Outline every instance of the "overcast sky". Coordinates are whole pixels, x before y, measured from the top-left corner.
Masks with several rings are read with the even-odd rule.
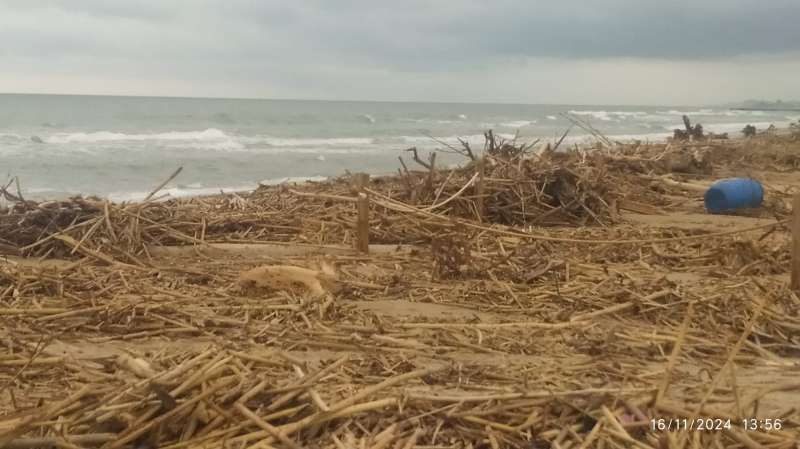
[[[603,104],[706,104],[747,99],[800,99],[800,0],[333,0],[49,0],[0,0],[0,92],[377,100]]]

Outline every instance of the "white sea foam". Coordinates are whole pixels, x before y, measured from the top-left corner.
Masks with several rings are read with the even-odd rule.
[[[198,196],[205,196],[218,194],[222,191],[227,192],[242,192],[254,190],[257,186],[250,184],[245,185],[226,187],[201,187],[197,188],[181,187],[171,187],[163,189],[157,193],[157,198],[166,195],[165,199]],[[131,201],[142,201],[150,192],[138,191],[130,192],[113,192],[106,195],[106,198],[114,202]]]
[[[552,115],[549,115],[545,117],[549,120],[557,120],[557,117]]]
[[[305,177],[289,177],[273,178],[260,181],[259,184],[264,185],[277,185],[291,183],[316,182],[321,182],[329,179],[329,177],[323,176],[307,176]]]
[[[629,118],[640,118],[650,115],[646,112],[640,111],[616,111],[594,110],[570,110],[569,113],[574,115],[583,116],[589,116],[602,121],[625,120]]]
[[[748,116],[754,116],[759,117],[767,115],[767,111],[753,110],[754,111],[736,110],[724,111],[723,115],[731,117]]]
[[[745,126],[750,125],[755,126],[759,132],[760,131],[766,130],[771,124],[778,128],[785,128],[789,126],[791,122],[787,121],[776,121],[774,122],[751,122],[729,123],[704,125],[704,130],[719,133],[728,133],[735,134],[740,133]]]
[[[216,195],[222,192],[247,192],[255,190],[259,184],[266,185],[277,185],[289,183],[300,183],[308,181],[325,181],[328,177],[318,176],[310,176],[308,177],[286,177],[269,179],[254,183],[229,186],[216,186],[212,187],[206,186],[200,183],[193,183],[186,185],[180,185],[163,189],[159,192],[157,196],[167,195],[164,199],[175,198]],[[128,192],[113,192],[105,196],[110,200],[116,202],[127,201],[141,201],[150,193],[143,191],[130,191]],[[40,189],[43,193],[47,189]]]
[[[451,145],[460,145],[459,139],[472,143],[483,143],[485,138],[482,134],[461,136],[457,135],[441,137],[436,137],[436,141],[444,142]],[[439,144],[428,136],[401,136],[402,142],[406,144],[418,145],[425,144],[429,146],[439,146]],[[512,139],[516,135],[508,133],[495,133],[495,136],[506,139]]]
[[[375,143],[375,139],[370,138],[354,137],[332,138],[282,138],[267,136],[261,136],[247,140],[253,143],[258,143],[276,147],[304,147],[313,146],[326,147],[349,146],[363,146]]]
[[[537,123],[537,121],[535,120],[516,120],[518,121],[514,121],[503,123],[501,123],[500,126],[508,128],[520,128],[528,126]]]
[[[704,132],[712,132],[717,134],[728,133],[733,137],[738,136],[742,129],[748,125],[753,125],[760,131],[766,130],[771,124],[779,128],[784,128],[789,126],[790,122],[742,122],[740,123],[733,123],[711,124],[704,126]],[[624,141],[622,142],[638,140],[654,142],[663,141],[672,136],[673,132],[662,132],[658,133],[634,134],[621,134],[608,136],[610,140]],[[677,124],[667,129],[683,128],[683,124]]]
[[[410,122],[424,124],[451,124],[460,123],[465,119],[460,116],[457,116],[458,120],[454,119],[444,119],[422,118],[417,119],[413,118],[402,118],[398,121]]]
[[[661,111],[657,111],[657,114],[660,114],[674,116],[681,116],[685,115],[692,116],[701,116],[718,115],[721,113],[716,112],[712,109],[704,109],[689,111],[673,110]]]
[[[366,147],[375,144],[375,139],[362,137],[322,138],[287,138],[264,135],[260,136],[234,136],[217,129],[211,128],[203,131],[181,132],[177,131],[151,134],[130,134],[105,131],[89,133],[62,133],[54,134],[46,138],[45,142],[53,144],[86,144],[128,142],[148,142],[159,143],[171,149],[197,149],[215,151],[244,151],[263,152],[264,147],[285,148],[328,148],[332,147],[338,148]],[[71,147],[70,151],[76,151],[77,147]]]
[[[569,113],[574,115],[585,116],[590,116],[596,119],[606,121],[610,121],[612,120],[607,111],[574,110],[570,110]]]
[[[672,133],[663,132],[659,133],[625,134],[614,134],[605,136],[613,142],[621,142],[626,143],[635,141],[652,142],[663,142],[672,135]],[[597,140],[594,136],[586,134],[582,134],[578,135],[569,135],[563,140],[562,147],[569,146],[575,144],[581,145],[586,144],[591,144],[597,141]]]
[[[468,118],[467,115],[463,114],[459,114],[458,117],[458,118],[462,120],[466,120]]]
[[[311,147],[252,147],[245,150],[249,153],[262,154],[300,154],[327,155],[364,155],[385,153],[386,147],[374,146],[370,147],[351,148]]]
[[[372,116],[368,114],[364,114],[360,116],[363,120],[371,124],[374,124],[376,121],[373,116]]]
[[[47,187],[35,187],[31,188],[25,188],[21,190],[26,193],[34,194],[49,193],[58,192],[58,189],[51,188]]]
[[[754,116],[758,117],[767,115],[767,111],[755,110],[735,110],[731,109],[727,110],[701,109],[696,110],[679,110],[657,111],[657,114],[672,116],[681,116],[686,115],[690,117],[703,116],[714,116],[735,117]]]
[[[124,141],[148,141],[153,140],[176,141],[217,141],[232,138],[220,130],[214,128],[210,128],[202,131],[173,131],[161,133],[145,134],[130,134],[106,131],[87,133],[82,132],[76,133],[61,133],[53,134],[44,140],[49,143],[90,143]]]
[[[635,141],[656,142],[662,142],[674,134],[670,132],[661,132],[659,133],[628,134],[620,134],[607,136],[610,140],[614,141],[627,142]]]
[[[232,139],[224,139],[216,141],[212,140],[204,141],[167,141],[165,146],[170,149],[199,150],[206,150],[212,152],[243,152],[248,151],[247,147],[241,142],[236,139],[230,138]]]

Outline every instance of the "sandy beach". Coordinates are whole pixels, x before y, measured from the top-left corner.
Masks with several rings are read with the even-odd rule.
[[[654,143],[598,141],[590,146],[555,149],[556,141],[530,143],[487,136],[484,146],[456,147],[463,166],[451,170],[425,152],[404,154],[396,175],[370,178],[365,184],[354,175],[310,183],[263,186],[251,192],[165,200],[155,184],[146,202],[112,203],[92,197],[35,202],[19,197],[12,183],[4,191],[8,206],[0,213],[0,408],[0,447],[198,448],[202,447],[439,448],[740,447],[793,449],[800,438],[800,338],[800,297],[789,289],[792,199],[800,182],[800,133],[794,129],[742,138]],[[712,216],[704,208],[703,193],[715,180],[749,176],[764,185],[764,203],[757,208]],[[365,232],[369,252],[356,250]]]

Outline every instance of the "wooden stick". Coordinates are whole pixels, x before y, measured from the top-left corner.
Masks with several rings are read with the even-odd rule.
[[[568,127],[562,135],[560,139],[556,142],[551,151],[556,151],[571,130],[574,125],[574,124]]]
[[[729,430],[723,430],[727,435],[741,444],[745,447],[749,449],[764,449],[766,447],[755,441],[746,434],[735,429],[731,429]]]
[[[102,447],[110,449],[122,447],[146,433],[158,425],[191,408],[198,402],[212,395],[223,388],[228,386],[235,380],[232,376],[207,389],[202,393],[183,403],[169,412],[149,421],[147,423],[135,428],[130,428],[123,433],[113,444],[107,444]]]
[[[794,196],[792,205],[793,211],[791,231],[792,231],[792,255],[791,278],[791,289],[795,291],[800,291],[800,193]]]
[[[238,402],[233,406],[244,416],[259,427],[266,431],[272,436],[276,438],[286,445],[294,449],[300,449],[300,446],[277,428],[271,425],[262,419],[248,408],[241,403]]]
[[[283,425],[278,428],[284,435],[289,435],[312,425],[326,422],[337,418],[397,404],[397,398],[387,398],[361,404],[355,404],[359,401],[384,389],[403,382],[431,374],[443,368],[432,368],[413,371],[387,379],[379,383],[366,388],[339,402],[330,406],[330,410],[326,412],[319,412],[294,422]],[[231,443],[239,443],[261,438],[270,434],[265,430],[240,436],[232,440]]]
[[[664,395],[666,392],[670,382],[670,378],[678,358],[688,330],[689,325],[693,316],[693,303],[689,303],[688,308],[679,332],[679,335],[673,347],[672,352],[668,361],[662,381],[656,394],[654,403],[657,404],[662,400]]]
[[[485,208],[484,199],[485,185],[484,181],[485,175],[485,170],[486,160],[484,156],[477,162],[478,166],[478,182],[476,192],[477,196],[476,203],[478,218],[479,223],[484,221]]]
[[[356,249],[364,254],[368,254],[369,250],[369,198],[365,192],[365,189],[368,183],[369,175],[365,173],[359,173],[355,175],[355,181],[357,192],[357,210],[358,214],[357,223],[357,232]]]
[[[35,410],[24,418],[17,421],[15,425],[4,427],[0,432],[0,447],[5,447],[10,442],[29,431],[34,426],[36,422],[43,421],[50,419],[64,409],[79,400],[92,391],[91,385],[86,385],[70,396],[63,400],[48,406],[43,407],[38,410]]]
[[[598,310],[581,314],[575,315],[570,318],[570,321],[583,321],[600,316],[619,312],[635,306],[637,304],[632,301],[628,301],[623,303],[617,304]]]
[[[514,399],[541,399],[561,397],[586,396],[613,394],[619,395],[626,394],[637,394],[649,392],[654,392],[656,388],[629,388],[625,390],[621,390],[618,388],[588,388],[584,389],[567,391],[532,391],[509,393],[487,394],[468,395],[448,394],[433,395],[426,392],[421,392],[407,391],[406,398],[410,401],[443,402],[460,403],[509,400]]]
[[[358,209],[357,234],[357,250],[365,254],[369,254],[369,197],[363,192],[358,194],[357,211]]]
[[[152,191],[146,196],[143,202],[147,202],[150,199],[172,180],[182,171],[183,167],[181,166],[168,178]]]
[[[77,241],[68,235],[55,235],[54,238],[59,240],[74,248],[78,249],[78,251],[86,255],[113,266],[123,267],[135,270],[146,270],[145,268],[116,261],[115,259],[101,252],[88,249],[89,248],[80,247]]]
[[[556,330],[587,325],[589,323],[585,321],[575,321],[552,323],[547,323],[528,321],[530,322],[485,323],[402,323],[398,326],[405,329],[411,329],[418,328],[422,329],[459,328],[488,329],[513,328],[531,328]]]
[[[445,200],[439,203],[430,206],[423,209],[422,210],[426,211],[430,211],[440,207],[459,197],[463,192],[467,190],[477,178],[479,178],[479,173],[476,173],[460,190]],[[479,186],[479,192],[483,188]]]
[[[702,396],[691,417],[690,422],[695,421],[702,412],[705,405],[713,394],[718,384],[729,365],[733,363],[742,346],[753,330],[753,329],[766,305],[767,298],[755,299],[756,305],[751,317],[737,341],[729,351],[725,361],[713,377],[705,392]],[[687,435],[684,434],[679,437],[679,447],[683,449]]]
[[[95,231],[103,222],[102,217],[98,217],[92,220],[95,222],[76,245],[71,250],[70,254],[75,254],[81,246]]]
[[[67,435],[61,438],[55,437],[23,438],[19,438],[11,441],[4,446],[5,449],[33,449],[43,447],[59,446],[63,442],[67,441],[77,445],[95,445],[114,441],[118,435],[111,433],[99,433],[97,434]]]
[[[400,212],[408,212],[449,223],[457,223],[472,228],[500,235],[536,240],[555,242],[583,244],[645,244],[700,240],[706,240],[712,238],[777,227],[789,223],[788,219],[750,227],[746,227],[734,230],[703,234],[697,234],[677,237],[644,239],[621,239],[617,240],[595,239],[581,239],[554,237],[547,235],[521,232],[485,226],[469,220],[447,217],[423,210],[391,198],[371,189],[364,189],[370,194],[382,201],[375,201],[380,206]]]

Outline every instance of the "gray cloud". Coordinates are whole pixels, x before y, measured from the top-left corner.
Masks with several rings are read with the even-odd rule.
[[[344,85],[338,94],[379,91],[384,86],[394,86],[393,95],[411,94],[440,84],[433,81],[449,75],[453,85],[496,79],[491,70],[519,70],[541,62],[562,66],[624,59],[641,61],[642,67],[664,61],[672,64],[717,62],[721,64],[740,58],[791,58],[800,51],[800,29],[795,23],[800,14],[798,0],[675,0],[667,1],[645,0],[474,0],[381,2],[361,0],[311,0],[291,2],[271,0],[144,0],[134,1],[80,0],[0,0],[0,70],[22,77],[39,67],[63,82],[83,76],[108,79],[118,89],[120,78],[152,79],[154,87],[185,81],[201,86],[205,83],[226,92],[260,95],[266,92],[280,96],[314,94]]]

